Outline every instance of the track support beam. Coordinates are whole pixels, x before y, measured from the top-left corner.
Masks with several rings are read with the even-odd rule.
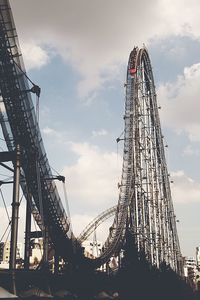
[[[13,272],[12,293],[16,294],[16,291],[14,271],[16,268],[16,263],[17,243],[18,230],[19,210],[19,204],[20,206],[19,197],[19,191],[20,185],[19,187],[20,181],[20,147],[18,144],[16,147],[16,159],[14,163],[14,180],[13,191],[12,212],[11,235],[10,250],[10,256],[9,267]]]
[[[24,267],[27,271],[29,269],[29,265],[30,249],[30,242],[31,224],[31,209],[30,205],[31,197],[32,197],[30,193],[29,192],[27,200],[26,213],[26,222],[25,237],[25,241],[24,258]]]

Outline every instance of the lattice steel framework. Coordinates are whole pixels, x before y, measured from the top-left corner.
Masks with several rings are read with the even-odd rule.
[[[55,246],[63,257],[73,259],[74,252],[72,242],[74,237],[70,230],[69,220],[64,209],[55,184],[52,179],[52,174],[44,147],[33,103],[31,97],[31,92],[26,74],[18,42],[16,30],[8,0],[0,0],[0,81],[1,103],[0,121],[8,149],[11,151],[15,149],[18,143],[21,149],[21,157],[22,175],[21,186],[26,196],[31,193],[31,205],[32,213],[41,229],[45,229],[50,237]]]
[[[114,254],[121,250],[127,228],[133,233],[138,251],[144,251],[150,263],[159,267],[161,262],[166,261],[175,271],[179,271],[179,262],[181,258],[180,250],[176,227],[176,223],[171,196],[169,180],[166,163],[153,77],[150,60],[146,49],[134,48],[130,55],[127,73],[125,108],[124,123],[125,121],[124,140],[123,165],[118,204],[116,210],[115,218],[101,256],[93,261],[94,267],[103,264]],[[8,0],[0,0],[0,88],[3,107],[0,113],[0,121],[5,139],[9,150],[13,151],[20,143],[22,162],[22,178],[21,185],[25,195],[31,194],[30,204],[33,214],[41,229],[45,226],[58,254],[67,260],[74,261],[76,250],[80,250],[80,245],[70,231],[69,219],[64,210],[54,182],[50,179],[52,175],[42,140],[30,92],[29,86],[20,51],[15,27],[10,7]]]
[[[169,263],[174,270],[179,271],[179,262],[181,262],[181,256],[179,243],[176,226],[176,222],[171,195],[169,179],[164,151],[163,139],[158,111],[154,81],[151,65],[148,53],[145,48],[140,49],[134,48],[130,55],[127,74],[126,97],[125,127],[131,127],[131,135],[129,135],[129,144],[131,140],[130,160],[131,168],[131,177],[129,191],[129,225],[134,234],[138,249],[145,252],[148,260],[154,265],[159,266],[162,261]]]
[[[164,151],[163,139],[158,111],[153,75],[149,55],[145,48],[140,49],[135,47],[131,53],[128,64],[127,73],[125,109],[124,121],[125,123],[124,140],[123,164],[119,200],[118,205],[112,229],[105,245],[105,251],[100,258],[103,259],[109,256],[120,248],[127,228],[131,231],[134,237],[138,251],[144,252],[148,261],[153,265],[159,266],[164,261],[168,264],[177,272],[181,273],[181,255],[176,226],[176,222],[171,195],[169,179]]]

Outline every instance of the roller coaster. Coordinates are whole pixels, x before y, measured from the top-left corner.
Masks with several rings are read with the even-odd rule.
[[[81,264],[84,259],[82,252],[81,243],[90,235],[93,230],[109,217],[114,215],[114,220],[100,256],[86,262],[96,268],[107,262],[113,256],[118,255],[126,242],[126,233],[129,232],[134,240],[138,252],[144,252],[148,262],[158,268],[163,261],[169,264],[174,271],[181,274],[181,255],[176,226],[176,222],[171,195],[169,177],[165,156],[154,82],[150,59],[146,47],[140,48],[136,47],[131,51],[128,63],[125,87],[126,91],[124,121],[124,136],[116,141],[123,140],[124,145],[121,181],[119,185],[119,197],[117,205],[102,213],[90,223],[77,239],[71,230],[70,219],[66,213],[57,189],[43,143],[38,122],[37,115],[32,99],[32,95],[40,96],[40,88],[32,82],[30,87],[30,81],[26,73],[10,6],[9,0],[0,0],[0,84],[1,102],[0,121],[5,141],[15,170],[19,172],[19,183],[27,200],[26,233],[26,262],[29,255],[30,229],[30,215],[31,213],[40,228],[44,242],[44,259],[48,260],[49,247],[55,249],[56,254],[63,258],[66,263]],[[14,203],[13,210],[12,228],[15,232],[11,238],[11,243],[16,249],[17,231],[17,214],[19,203]],[[15,258],[11,267],[15,269]],[[1,165],[5,160],[1,160]]]

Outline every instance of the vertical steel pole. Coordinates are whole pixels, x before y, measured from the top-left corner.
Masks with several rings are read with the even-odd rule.
[[[46,220],[44,220],[44,231],[43,235],[44,233],[43,242],[43,258],[44,262],[48,265],[48,258],[49,242],[49,235],[48,228],[46,224]]]
[[[14,178],[13,191],[12,212],[11,234],[10,247],[10,253],[9,268],[12,272],[11,274],[12,278],[11,285],[11,292],[15,294],[17,293],[16,290],[16,280],[15,276],[16,262],[17,242],[18,230],[19,208],[19,204],[20,206],[19,199],[19,194],[20,174],[20,147],[18,144],[16,147],[16,155],[14,163]]]
[[[29,193],[27,198],[26,215],[26,219],[25,236],[25,241],[24,258],[24,268],[28,270],[29,269],[29,265],[30,247],[30,241],[31,223],[31,212],[30,203],[32,195],[30,194]]]
[[[20,147],[18,144],[16,147],[16,159],[14,169],[14,176],[13,193],[12,212],[11,234],[10,251],[10,255],[9,268],[13,271],[16,267],[16,261],[17,243],[18,229],[19,209],[19,204],[20,206],[19,199],[19,193],[20,173]]]
[[[56,250],[55,249],[54,260],[54,274],[58,274],[59,272],[59,256]]]

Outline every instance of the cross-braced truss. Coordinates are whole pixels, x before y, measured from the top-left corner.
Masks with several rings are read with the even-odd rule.
[[[158,111],[153,75],[150,61],[148,53],[145,48],[140,49],[134,48],[130,55],[127,72],[126,93],[125,128],[125,132],[129,132],[128,136],[125,135],[125,144],[129,145],[129,154],[127,163],[130,169],[129,197],[129,226],[135,236],[135,240],[139,251],[144,251],[149,261],[154,265],[159,266],[162,261],[169,263],[174,270],[178,271],[179,265],[178,263],[181,259],[179,243],[176,226],[176,222],[171,195],[169,179],[164,151],[163,139]]]
[[[169,180],[166,163],[154,83],[150,60],[146,49],[134,48],[130,55],[127,72],[126,92],[124,122],[125,126],[124,133],[124,140],[123,161],[121,182],[119,188],[119,198],[113,223],[101,255],[92,261],[96,267],[108,261],[111,256],[119,251],[124,241],[126,230],[130,230],[134,237],[138,251],[143,251],[151,264],[159,267],[160,263],[164,261],[170,264],[175,271],[179,272],[179,263],[181,256],[176,227],[176,223],[171,196]],[[0,89],[3,108],[0,112],[0,121],[9,152],[13,151],[19,144],[21,153],[21,186],[30,205],[32,213],[42,231],[46,231],[58,254],[66,260],[76,263],[77,253],[80,249],[80,243],[75,239],[71,229],[69,218],[66,214],[61,202],[56,186],[53,180],[49,164],[43,144],[35,111],[30,92],[36,92],[37,86],[33,85],[30,90],[24,67],[12,14],[8,0],[0,0]],[[112,209],[108,214],[113,213]]]
[[[181,273],[181,256],[179,243],[176,226],[176,218],[174,212],[170,189],[169,176],[165,158],[163,140],[160,123],[153,76],[151,65],[148,53],[145,48],[140,49],[135,47],[130,55],[127,71],[126,92],[124,122],[125,122],[124,137],[123,165],[118,205],[116,209],[115,218],[108,237],[104,246],[104,251],[99,259],[104,261],[120,249],[127,229],[131,231],[134,237],[138,251],[144,252],[148,261],[153,265],[159,267],[162,262],[166,262],[176,271]],[[92,228],[102,220],[103,213],[84,229],[83,236],[88,235]],[[109,210],[105,212],[105,216],[111,211]]]

